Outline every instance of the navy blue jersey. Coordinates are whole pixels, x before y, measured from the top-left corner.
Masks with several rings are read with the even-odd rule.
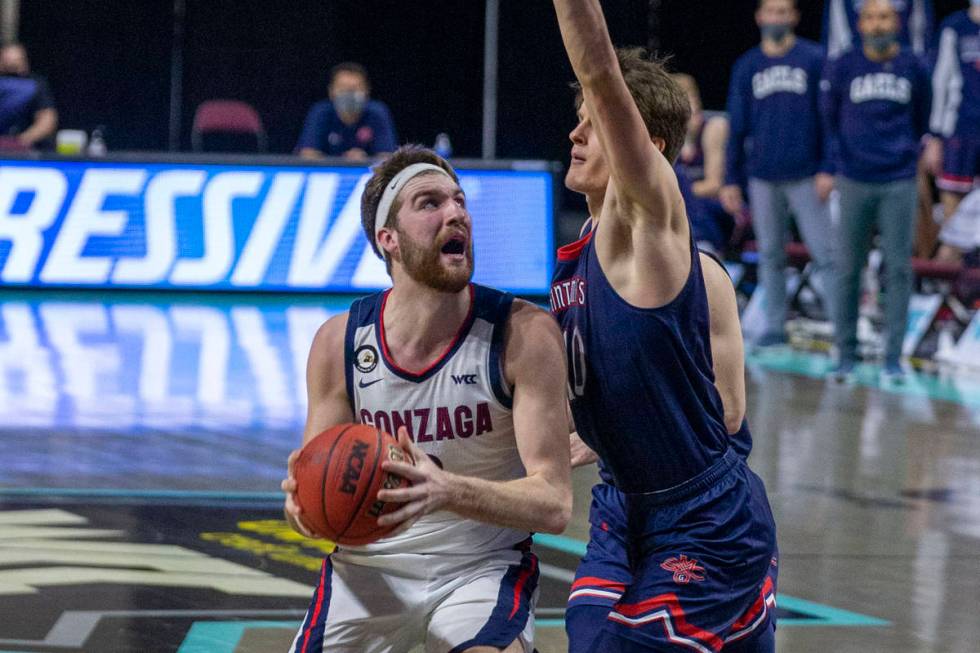
[[[43,109],[54,108],[54,103],[46,80],[37,76],[0,75],[0,135],[16,135],[26,130],[33,124],[36,112]]]
[[[679,295],[662,307],[647,309],[630,306],[612,287],[600,267],[590,232],[577,242],[560,249],[550,297],[552,311],[564,332],[569,371],[569,397],[578,435],[599,455],[613,483],[624,492],[650,492],[673,487],[698,475],[720,459],[729,447],[721,399],[715,388],[710,348],[708,303],[697,250],[691,245],[691,272]]]
[[[734,66],[729,88],[728,109],[731,130],[727,148],[726,183],[744,185],[747,176],[770,181],[786,181],[811,176],[820,171],[830,172],[818,110],[820,79],[824,63],[824,50],[816,43],[797,37],[797,41],[787,53],[780,57],[768,57],[759,46],[742,55]]]
[[[933,133],[938,136],[949,137],[956,133],[975,135],[980,133],[980,25],[971,19],[966,9],[948,17],[941,26],[939,51],[933,75],[933,106],[930,126]]]
[[[830,58],[836,58],[860,44],[860,35],[857,28],[860,11],[865,0],[827,0],[825,4],[823,38]],[[918,56],[924,56],[932,45],[932,33],[934,22],[934,13],[932,0],[890,0],[899,17],[900,27],[899,39],[902,45],[911,49]]]
[[[391,114],[387,106],[377,101],[369,101],[358,121],[351,125],[346,125],[340,118],[331,101],[325,100],[314,105],[308,114],[296,150],[306,147],[317,149],[329,156],[340,156],[351,149],[358,148],[363,150],[370,156],[383,152],[393,152],[397,147],[397,139]]]
[[[921,137],[928,131],[931,91],[931,84],[923,63],[908,50],[903,50],[891,60],[878,62],[869,60],[861,49],[855,49],[828,64],[822,86],[822,113],[839,172],[850,179],[873,183],[888,182],[915,177]]]

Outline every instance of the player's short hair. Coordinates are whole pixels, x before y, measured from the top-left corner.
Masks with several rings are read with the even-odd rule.
[[[362,77],[366,84],[370,89],[370,80],[368,76],[367,70],[362,64],[351,61],[346,61],[338,64],[332,67],[329,74],[329,85],[333,84],[337,76],[342,73],[347,73],[356,74]]]
[[[662,138],[665,142],[664,156],[673,164],[680,153],[684,143],[691,111],[689,99],[686,93],[668,71],[665,58],[651,57],[644,48],[616,48],[617,57],[628,89],[637,106],[651,138]],[[572,87],[580,90],[575,105],[582,102],[580,87],[576,82]]]
[[[699,86],[696,80],[692,75],[685,73],[673,73],[672,77],[680,86],[687,93],[697,98],[699,104],[702,104],[702,98]]]
[[[366,237],[376,255],[385,260],[389,273],[391,269],[391,262],[378,245],[375,232],[376,214],[384,192],[388,185],[400,171],[415,163],[429,163],[442,168],[458,184],[459,180],[455,170],[447,161],[432,150],[417,144],[408,144],[402,146],[372,168],[372,175],[366,184],[361,199],[361,212],[362,226]],[[401,206],[401,200],[397,198],[390,208],[387,227],[397,228],[397,215]],[[435,170],[427,174],[438,174]]]

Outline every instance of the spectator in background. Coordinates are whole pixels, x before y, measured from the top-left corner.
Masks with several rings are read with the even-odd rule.
[[[738,58],[732,73],[728,103],[731,134],[728,142],[726,182],[719,195],[723,206],[733,216],[743,209],[742,190],[747,178],[752,219],[759,248],[759,281],[764,293],[765,332],[755,343],[758,347],[786,343],[785,326],[786,310],[785,247],[790,211],[794,217],[813,261],[813,285],[821,296],[825,310],[832,311],[832,234],[828,199],[834,185],[818,110],[820,78],[825,57],[821,46],[793,34],[800,17],[794,0],[760,0],[755,16],[762,35],[761,45]]]
[[[904,377],[900,362],[912,282],[911,254],[916,200],[916,170],[921,138],[928,130],[930,102],[930,80],[921,59],[899,44],[899,17],[890,0],[865,0],[858,25],[864,47],[850,51],[828,65],[825,78],[822,110],[839,167],[840,219],[838,239],[836,333],[839,361],[832,375],[842,381],[851,375],[857,358],[857,327],[861,273],[870,248],[876,223],[880,234],[885,269],[886,311],[885,378],[899,382]]]
[[[924,58],[933,45],[934,13],[932,0],[891,0],[899,19],[898,38],[901,46],[909,48],[917,55]],[[845,52],[854,48],[858,30],[859,15],[865,0],[827,0],[824,5],[824,18],[823,41],[827,49],[829,58],[836,59]]]
[[[706,118],[698,85],[695,79],[687,74],[679,73],[671,76],[687,94],[692,110],[683,147],[675,166],[691,219],[695,240],[699,247],[719,256],[732,233],[733,219],[723,208],[718,199],[719,192],[724,183],[725,165],[725,147],[728,139],[729,127],[727,118],[717,115]]]
[[[939,239],[943,247],[955,254],[957,260],[963,259],[964,254],[975,253],[980,247],[980,187],[963,198],[950,218],[946,220],[939,234]]]
[[[29,60],[25,49],[20,43],[9,43],[0,47],[0,148],[4,137],[13,137],[20,148],[34,149],[49,147],[58,125],[58,116],[48,84],[44,78],[31,74]]]
[[[321,158],[325,156],[340,156],[355,161],[363,161],[381,154],[393,152],[397,146],[397,139],[391,114],[386,104],[370,99],[370,85],[365,67],[357,63],[346,62],[337,65],[331,70],[329,86],[329,98],[314,105],[308,114],[296,149],[299,155],[308,158]]]
[[[933,136],[928,144],[926,157],[929,168],[936,177],[946,220],[951,219],[965,195],[971,191],[980,175],[980,0],[971,0],[971,8],[951,14],[942,24],[938,57],[933,74],[933,104],[930,125]],[[944,243],[940,248],[937,258],[949,261],[960,261],[961,249]]]

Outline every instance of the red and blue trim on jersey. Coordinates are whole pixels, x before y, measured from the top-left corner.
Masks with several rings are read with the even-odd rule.
[[[531,538],[514,547],[523,552],[520,563],[510,566],[502,579],[496,605],[487,622],[473,638],[454,647],[449,653],[458,653],[477,646],[507,648],[524,630],[531,615],[532,602],[537,588],[540,572],[537,558],[531,551]]]
[[[387,369],[400,378],[416,383],[424,382],[436,374],[449,362],[465,341],[476,319],[482,319],[494,324],[489,357],[489,372],[493,392],[502,405],[507,408],[512,407],[512,394],[503,377],[501,363],[504,343],[504,334],[514,297],[510,294],[477,284],[469,284],[470,303],[468,312],[448,347],[425,369],[417,372],[404,369],[395,362],[388,347],[384,321],[384,311],[391,289],[360,298],[351,304],[345,337],[345,363],[347,392],[353,411],[354,399],[355,336],[358,329],[373,324],[375,328],[375,342],[370,344],[377,347],[379,357]]]
[[[304,620],[292,653],[320,653],[323,647],[325,624],[331,596],[332,564],[328,556],[322,564],[319,580],[315,589],[312,602]]]

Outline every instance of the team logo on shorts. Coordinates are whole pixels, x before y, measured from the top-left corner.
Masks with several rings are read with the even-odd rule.
[[[687,584],[692,581],[704,581],[704,576],[699,572],[704,572],[704,568],[698,565],[697,560],[687,558],[687,556],[682,554],[678,557],[670,557],[659,565],[664,569],[673,573],[673,581],[679,584]]]
[[[355,366],[361,373],[368,373],[372,371],[377,367],[378,359],[378,354],[376,349],[370,345],[363,345],[355,351],[354,362]]]

